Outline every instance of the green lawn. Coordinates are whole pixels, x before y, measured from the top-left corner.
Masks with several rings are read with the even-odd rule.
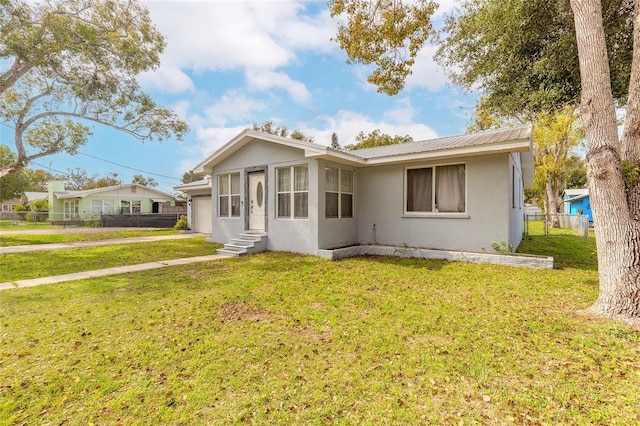
[[[0,246],[12,246],[21,245],[42,244],[85,241],[90,241],[105,240],[117,238],[124,238],[150,236],[175,235],[176,231],[172,229],[144,230],[118,231],[109,230],[109,228],[103,228],[94,233],[75,233],[65,234],[61,233],[51,234],[39,234],[31,235],[27,234],[5,235],[0,234]]]
[[[524,243],[540,255],[554,249],[561,259],[560,270],[538,270],[398,258],[362,257],[337,262],[286,253],[269,253],[48,286],[0,291],[0,424],[195,425],[270,424],[640,424],[637,393],[640,388],[640,331],[615,322],[587,318],[576,312],[592,304],[597,294],[595,255],[574,261],[568,247],[587,245],[583,252],[590,253],[592,240],[579,239],[562,244],[563,236],[550,238],[531,237]]]
[[[135,243],[97,247],[90,247],[66,249],[44,252],[40,251],[23,253],[7,254],[0,257],[0,282],[28,279],[91,270],[163,260],[215,254],[216,249],[222,246],[206,242],[204,237],[187,239],[158,241],[151,243]]]
[[[61,228],[58,226],[54,226],[47,222],[45,223],[38,223],[22,221],[4,220],[0,220],[0,231],[5,230],[23,230],[46,229],[50,229]]]

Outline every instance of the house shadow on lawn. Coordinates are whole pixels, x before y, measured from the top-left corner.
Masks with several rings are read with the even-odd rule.
[[[553,256],[555,261],[555,269],[576,269],[597,271],[597,254],[595,241],[594,237],[585,238],[577,236],[567,235],[558,235],[556,236],[524,236],[522,242],[517,251],[518,253],[538,255]]]

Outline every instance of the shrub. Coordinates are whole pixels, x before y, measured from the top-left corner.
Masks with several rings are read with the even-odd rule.
[[[45,212],[35,212],[29,211],[25,216],[25,221],[34,223],[39,222],[44,222],[48,221],[48,214]]]
[[[181,215],[179,219],[174,226],[174,229],[177,230],[184,230],[189,229],[188,225],[187,216],[183,215]]]

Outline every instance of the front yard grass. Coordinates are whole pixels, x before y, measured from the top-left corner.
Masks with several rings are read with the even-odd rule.
[[[0,424],[182,424],[187,425],[270,424],[640,424],[637,393],[640,388],[640,331],[615,322],[587,318],[576,312],[594,302],[598,289],[595,257],[572,264],[568,252],[560,270],[538,270],[401,258],[363,257],[333,262],[314,257],[275,252],[82,281],[0,292]],[[559,236],[536,245],[543,255],[549,240],[558,247]]]
[[[59,243],[85,241],[92,241],[105,240],[117,238],[125,238],[151,236],[173,235],[177,232],[172,229],[142,230],[120,231],[109,230],[109,228],[102,228],[96,232],[88,233],[72,233],[66,234],[62,233],[50,234],[11,234],[9,235],[0,233],[0,247],[25,245]]]
[[[23,230],[46,229],[55,229],[60,228],[60,226],[52,225],[48,222],[31,222],[12,220],[0,220],[0,231],[5,230]]]
[[[195,238],[162,241],[93,247],[74,248],[57,250],[7,254],[0,256],[0,282],[4,282],[99,269],[171,259],[215,254],[216,249],[222,245],[205,242],[205,238]]]

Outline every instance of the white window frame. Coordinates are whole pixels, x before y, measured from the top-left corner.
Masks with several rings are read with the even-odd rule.
[[[65,200],[63,203],[63,216],[64,220],[71,220],[79,216],[79,205],[78,201],[74,199],[75,200]]]
[[[91,216],[98,216],[102,214],[113,214],[115,205],[115,200],[90,200]],[[98,209],[97,203],[100,203],[99,208],[99,212]]]
[[[308,219],[309,215],[309,169],[308,164],[298,164],[290,166],[275,168],[276,184],[276,197],[275,208],[276,210],[275,215],[277,219],[302,220]],[[307,174],[307,182],[306,189],[296,189],[295,168],[306,168]],[[295,203],[296,195],[301,195],[306,194],[306,216],[296,216],[295,207]],[[289,194],[289,202],[290,204],[289,209],[290,215],[280,215],[279,208],[280,203],[279,200],[281,195]],[[290,181],[289,190],[282,190],[280,187],[280,181],[279,176],[280,170],[289,169]]]
[[[350,169],[346,169],[328,164],[325,168],[325,219],[333,219],[354,218],[354,204],[355,182],[355,171]],[[327,169],[338,169],[338,191],[326,189],[326,183]],[[327,194],[337,194],[337,216],[327,216]],[[351,195],[351,216],[343,216],[343,195]],[[342,181],[342,176],[343,172],[351,173],[351,193],[343,188]]]
[[[468,167],[466,162],[454,162],[452,163],[445,163],[418,165],[404,168],[403,197],[403,213],[405,217],[444,217],[465,218],[469,218],[468,209]],[[464,166],[465,173],[464,192],[464,200],[465,212],[452,212],[448,211],[444,212],[437,211],[436,202],[436,176],[438,167],[453,166],[460,166]],[[407,209],[408,197],[408,171],[417,169],[432,169],[432,200],[431,198],[432,211],[410,211]]]
[[[218,217],[223,218],[237,218],[241,216],[241,209],[240,205],[241,197],[241,189],[240,172],[234,172],[232,173],[227,173],[219,174],[217,181],[218,186],[217,191],[217,209]],[[232,193],[233,187],[232,180],[234,176],[238,178],[237,193]],[[223,201],[227,206],[227,214],[223,215],[221,212],[220,206]],[[223,186],[222,181],[225,176],[227,180],[226,190],[224,192],[221,190]],[[235,200],[238,213],[234,214],[233,209]]]

